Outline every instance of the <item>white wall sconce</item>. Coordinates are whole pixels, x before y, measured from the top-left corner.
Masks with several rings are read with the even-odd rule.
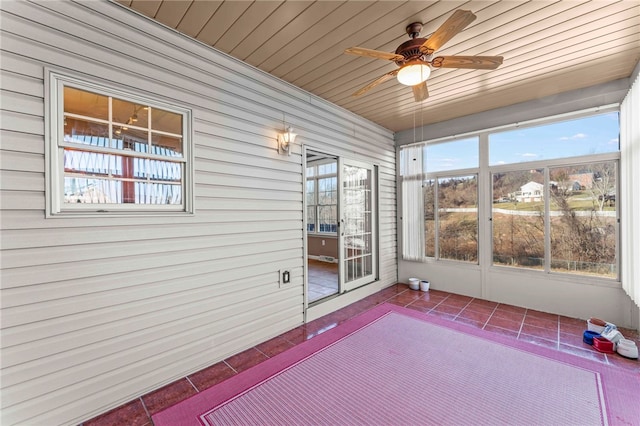
[[[291,127],[288,127],[284,133],[278,134],[278,153],[283,154],[291,155],[291,146],[295,141],[296,135]]]

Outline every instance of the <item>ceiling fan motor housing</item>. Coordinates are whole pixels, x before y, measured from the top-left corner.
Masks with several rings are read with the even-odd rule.
[[[425,42],[428,39],[422,38],[414,38],[403,43],[396,49],[395,53],[404,57],[404,60],[399,60],[394,62],[400,67],[409,61],[413,60],[417,60],[428,61],[428,55],[427,55],[419,49]]]

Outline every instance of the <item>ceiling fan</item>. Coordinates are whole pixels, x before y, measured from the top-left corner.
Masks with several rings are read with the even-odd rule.
[[[352,96],[358,96],[395,76],[401,84],[412,86],[414,97],[417,102],[423,101],[429,96],[426,83],[432,68],[495,69],[503,63],[503,56],[441,56],[433,57],[434,53],[444,44],[470,24],[477,17],[469,10],[457,10],[428,38],[419,38],[423,25],[417,22],[407,26],[406,31],[411,39],[401,44],[394,53],[380,51],[359,47],[347,48],[344,53],[394,61],[400,68],[382,75],[357,91]]]

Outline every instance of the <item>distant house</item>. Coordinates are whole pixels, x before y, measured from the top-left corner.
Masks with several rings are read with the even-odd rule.
[[[543,193],[544,185],[533,181],[531,181],[520,187],[520,191],[515,192],[514,197],[517,202],[534,202],[543,200]]]
[[[569,181],[573,183],[573,190],[588,189],[594,188],[593,187],[594,176],[593,173],[581,173],[569,175]],[[576,186],[579,185],[579,188]]]
[[[582,187],[581,182],[574,180],[570,180],[566,181],[560,182],[552,181],[549,182],[551,190],[572,191],[570,192],[576,191],[580,191]]]

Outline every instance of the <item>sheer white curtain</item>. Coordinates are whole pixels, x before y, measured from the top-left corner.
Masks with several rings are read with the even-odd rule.
[[[403,260],[421,260],[424,256],[424,228],[423,211],[424,207],[422,186],[423,176],[423,145],[416,146],[407,146],[400,149],[400,176],[402,184],[402,254]]]
[[[620,128],[621,166],[621,198],[620,203],[622,223],[621,228],[621,276],[623,289],[632,299],[640,307],[640,81],[637,77],[621,106]]]

